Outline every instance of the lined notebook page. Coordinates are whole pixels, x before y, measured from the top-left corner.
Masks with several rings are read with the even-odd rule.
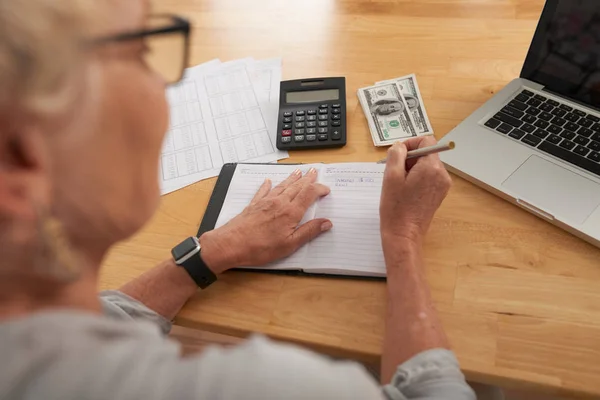
[[[250,203],[259,188],[267,178],[271,179],[273,187],[285,180],[294,170],[299,169],[305,174],[311,167],[318,169],[323,167],[323,164],[288,165],[274,164],[267,165],[255,164],[238,164],[235,171],[228,190],[223,206],[214,229],[221,227],[244,210]],[[306,245],[291,256],[285,259],[260,268],[264,269],[300,269],[306,265]],[[306,213],[301,223],[303,223],[314,218],[315,206],[312,206]]]
[[[319,181],[331,188],[331,193],[318,202],[315,218],[329,218],[333,223],[332,230],[321,235],[309,245],[304,271],[340,274],[379,276],[386,276],[386,271],[380,236],[379,207],[381,190],[385,165],[369,163],[325,164],[320,171]]]

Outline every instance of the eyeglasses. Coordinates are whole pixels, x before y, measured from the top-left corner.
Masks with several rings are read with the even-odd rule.
[[[172,84],[180,81],[188,64],[189,54],[189,40],[191,29],[190,22],[181,17],[173,15],[151,15],[147,21],[147,28],[142,30],[129,32],[102,38],[92,41],[93,45],[100,45],[108,43],[135,40],[143,40],[146,50],[144,54],[144,60],[149,67],[157,73],[163,76],[167,83]]]

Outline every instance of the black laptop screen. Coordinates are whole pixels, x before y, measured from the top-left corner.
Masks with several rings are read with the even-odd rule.
[[[522,72],[522,77],[544,85],[549,90],[600,109],[600,0],[548,0],[544,9]]]

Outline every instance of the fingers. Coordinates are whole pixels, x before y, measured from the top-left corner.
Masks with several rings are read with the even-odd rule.
[[[301,247],[301,246],[317,237],[322,233],[330,230],[333,226],[330,220],[321,218],[312,220],[302,225],[295,230],[291,235],[291,239],[296,250]]]
[[[407,149],[404,143],[398,142],[389,148],[384,177],[385,180],[394,179],[400,179],[404,177],[406,173],[406,166]]]
[[[317,172],[315,168],[311,168],[303,177],[292,184],[286,187],[282,193],[289,201],[292,201],[300,192],[304,187],[309,186],[314,183],[317,179]]]
[[[254,204],[266,196],[271,190],[272,184],[271,180],[267,178],[259,188],[257,192],[253,198],[250,204]]]
[[[270,195],[275,196],[276,196],[282,193],[287,187],[291,185],[297,181],[302,177],[302,173],[300,169],[296,169],[291,175],[275,187],[270,193]]]
[[[320,198],[325,196],[330,193],[330,188],[324,185],[316,183],[316,184],[305,185],[293,200],[293,204],[301,208],[305,211]]]
[[[414,150],[420,148],[429,147],[435,145],[437,142],[433,136],[424,136],[421,137],[410,139],[404,142],[407,147],[409,151]],[[409,171],[421,160],[425,160],[427,163],[427,159],[432,156],[428,156],[424,157],[410,159],[407,159],[406,164],[406,170]],[[439,157],[436,155],[434,155],[434,158]]]

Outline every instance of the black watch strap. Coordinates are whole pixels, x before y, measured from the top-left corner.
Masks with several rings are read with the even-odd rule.
[[[191,257],[179,265],[184,268],[190,276],[201,289],[204,289],[209,286],[217,280],[216,276],[205,263],[202,259],[200,250],[200,252]]]

